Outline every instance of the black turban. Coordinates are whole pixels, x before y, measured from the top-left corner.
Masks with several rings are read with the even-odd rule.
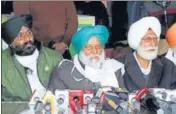
[[[32,16],[30,14],[26,14],[24,15],[16,16],[13,18],[12,18],[5,22],[1,24],[1,37],[6,43],[10,45],[15,39],[19,33],[22,27],[23,26],[24,26],[30,29],[32,28]]]

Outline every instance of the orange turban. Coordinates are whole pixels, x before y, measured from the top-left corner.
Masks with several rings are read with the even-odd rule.
[[[175,48],[176,46],[176,23],[172,25],[168,30],[166,34],[166,39],[168,43],[171,48]]]

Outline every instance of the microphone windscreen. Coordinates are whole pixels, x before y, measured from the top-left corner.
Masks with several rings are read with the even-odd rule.
[[[109,94],[109,91],[108,94],[107,93],[105,97],[106,97],[104,100],[103,108],[106,110],[110,111],[114,109],[108,104],[108,100],[106,99],[112,100],[115,104],[120,105],[121,101],[119,96],[115,94]]]
[[[108,104],[114,109],[118,108],[117,107],[117,105],[115,104],[116,103],[111,100],[108,100]]]

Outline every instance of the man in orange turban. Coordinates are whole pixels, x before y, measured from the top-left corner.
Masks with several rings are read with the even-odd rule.
[[[168,30],[166,34],[166,39],[168,43],[168,44],[170,47],[166,55],[166,59],[167,58],[173,62],[174,62],[175,66],[176,64],[176,23],[172,25]]]

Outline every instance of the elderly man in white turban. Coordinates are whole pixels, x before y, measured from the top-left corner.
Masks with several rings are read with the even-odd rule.
[[[72,39],[72,43],[74,48],[77,53],[74,57],[73,62],[68,60],[63,60],[59,65],[54,72],[50,81],[50,86],[53,90],[58,89],[69,89],[84,90],[86,89],[91,90],[95,90],[102,86],[108,86],[119,87],[121,81],[117,81],[122,77],[121,70],[122,67],[123,69],[124,65],[123,64],[113,59],[109,59],[105,57],[104,46],[105,48],[105,43],[107,42],[109,35],[108,31],[106,27],[99,25],[93,26],[95,27],[89,26],[85,27],[80,30],[75,34],[74,35]]]
[[[127,90],[131,91],[146,87],[151,88],[155,87],[172,88],[176,88],[176,68],[172,62],[167,59],[163,57],[157,57],[158,51],[158,43],[160,39],[161,30],[161,26],[159,21],[157,18],[153,17],[145,17],[132,24],[129,30],[128,35],[128,40],[129,46],[135,51],[127,54],[129,55],[119,58],[118,60],[125,64],[124,71],[125,72],[123,76],[124,82],[124,84]]]

